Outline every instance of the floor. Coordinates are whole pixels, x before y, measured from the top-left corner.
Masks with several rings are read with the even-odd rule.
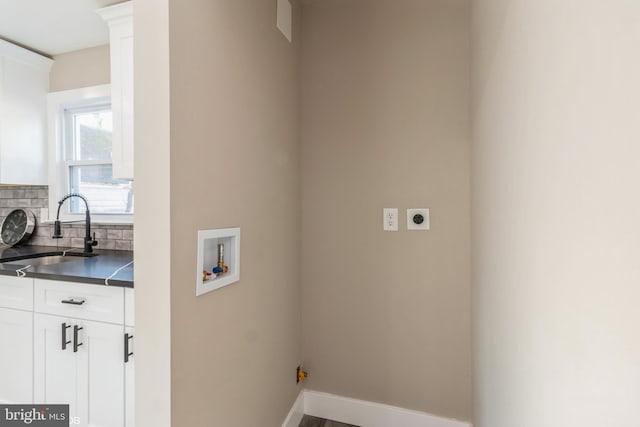
[[[305,415],[300,423],[299,427],[359,427],[352,425],[338,422]]]

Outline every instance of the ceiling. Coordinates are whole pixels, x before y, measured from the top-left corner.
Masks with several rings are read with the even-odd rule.
[[[85,48],[108,44],[109,40],[108,27],[95,11],[100,8],[122,2],[122,0],[0,0],[0,38],[10,41],[44,54],[50,56]]]

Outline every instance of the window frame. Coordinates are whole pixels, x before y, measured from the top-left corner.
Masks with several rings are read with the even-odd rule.
[[[70,182],[69,167],[77,165],[92,165],[113,164],[102,160],[67,160],[67,148],[65,143],[68,133],[74,131],[67,127],[72,126],[67,120],[68,113],[78,112],[84,109],[89,110],[102,106],[111,105],[111,84],[102,85],[70,90],[49,93],[47,100],[48,105],[49,159],[49,207],[48,218],[50,222],[55,220],[58,207],[58,201],[69,192]],[[101,224],[133,224],[134,214],[121,214],[117,213],[101,214],[91,213],[92,223]],[[67,201],[60,212],[60,219],[64,221],[79,221],[84,219],[84,210],[80,213],[70,213],[66,207]],[[89,200],[89,207],[91,210],[91,200]]]

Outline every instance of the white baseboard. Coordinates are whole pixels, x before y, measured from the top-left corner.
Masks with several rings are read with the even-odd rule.
[[[282,427],[298,427],[304,415],[304,390],[298,396],[295,402],[283,424]]]
[[[326,393],[304,390],[300,394],[284,424],[283,427],[297,427],[304,414],[364,427],[472,427],[471,423],[436,416],[422,412],[371,402],[343,397]]]

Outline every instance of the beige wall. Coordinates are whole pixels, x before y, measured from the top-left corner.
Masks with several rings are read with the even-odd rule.
[[[53,58],[55,62],[52,67],[50,75],[50,91],[52,92],[92,86],[110,83],[110,60],[109,45],[105,45],[92,48],[84,49],[58,55]]]
[[[171,324],[170,300],[171,251],[170,216],[171,210],[170,173],[169,37],[168,0],[135,0],[134,23],[135,152],[134,157],[136,198],[134,235],[135,243],[135,283],[136,307],[135,357],[136,427],[171,427]]]
[[[244,427],[281,425],[298,394],[294,373],[300,356],[300,316],[299,299],[300,207],[297,80],[295,44],[291,45],[275,27],[276,17],[275,1],[252,0],[213,2],[209,0],[172,0],[170,4],[171,113],[171,228],[172,421],[174,426]],[[241,226],[241,281],[200,297],[195,296],[196,230]]]
[[[475,427],[552,427],[585,426],[629,427],[638,425],[638,402],[640,398],[640,340],[638,335],[640,284],[640,200],[637,195],[640,172],[640,2],[623,0],[599,1],[566,0],[478,0],[474,2],[474,58],[473,243]]]
[[[471,417],[469,241],[469,93],[468,0],[319,0],[305,3],[302,14],[301,86],[302,100],[303,252],[303,349],[306,367],[310,370],[309,388],[423,411],[467,421]],[[432,208],[432,230],[427,232],[407,232],[405,208]],[[382,232],[382,208],[400,207],[400,232]]]

